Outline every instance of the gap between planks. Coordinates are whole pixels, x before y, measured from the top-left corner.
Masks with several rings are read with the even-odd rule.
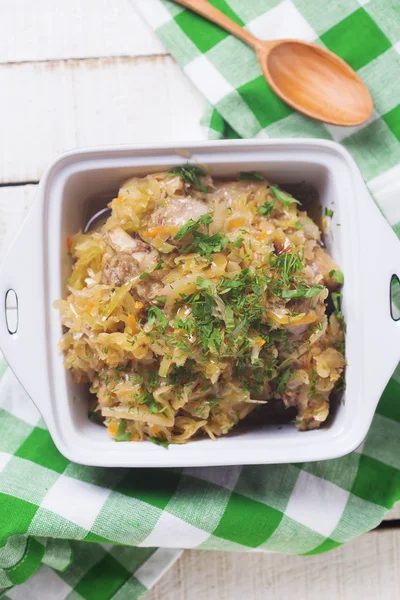
[[[125,54],[109,56],[111,55],[83,57],[72,57],[50,58],[34,60],[27,60],[3,62],[0,61],[0,67],[12,67],[30,65],[35,69],[35,65],[46,64],[51,68],[55,68],[58,63],[70,63],[73,65],[80,62],[84,62],[90,65],[94,61],[100,61],[103,63],[111,63],[117,60],[126,60],[132,63],[139,62],[150,62],[166,59],[171,59],[173,60],[171,55],[167,53],[160,53],[156,54],[132,55]]]

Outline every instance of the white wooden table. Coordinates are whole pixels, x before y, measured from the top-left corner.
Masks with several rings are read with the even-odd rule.
[[[201,96],[183,74],[156,37],[136,12],[134,0],[0,0],[0,259],[5,252],[34,199],[36,185],[47,164],[59,153],[69,149],[91,145],[140,142],[183,141],[205,139],[199,123],[204,103]],[[147,596],[148,600],[248,600],[297,598],[301,600],[344,600],[358,598],[365,600],[392,600],[400,598],[400,530],[395,527],[370,533],[344,547],[324,555],[304,558],[269,554],[232,554],[188,550]],[[388,517],[400,518],[399,508]]]

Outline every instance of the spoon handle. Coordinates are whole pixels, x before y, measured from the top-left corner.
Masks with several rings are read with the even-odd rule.
[[[255,50],[259,48],[261,42],[254,36],[232,20],[212,5],[206,0],[175,0],[175,2],[195,12],[224,29],[238,38]]]

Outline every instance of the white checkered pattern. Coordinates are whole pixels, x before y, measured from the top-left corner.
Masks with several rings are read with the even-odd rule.
[[[345,490],[328,481],[319,478],[306,472],[301,471],[291,494],[290,499],[285,512],[286,515],[294,520],[327,537],[330,535],[337,525],[342,515],[350,494]]]

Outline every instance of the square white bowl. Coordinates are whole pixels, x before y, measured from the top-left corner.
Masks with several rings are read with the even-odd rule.
[[[346,150],[338,144],[321,140],[288,139],[261,141],[225,141],[151,147],[122,147],[81,150],[64,154],[52,163],[42,179],[34,205],[17,239],[10,249],[0,270],[0,294],[14,288],[18,298],[19,330],[13,335],[9,335],[4,316],[0,314],[0,345],[11,367],[39,409],[60,452],[74,462],[98,466],[161,467],[283,463],[331,459],[348,453],[360,445],[366,435],[380,396],[400,357],[400,323],[393,322],[390,313],[390,279],[400,265],[400,243],[372,200],[355,163]],[[105,200],[117,193],[121,182],[134,175],[144,175],[188,162],[204,163],[213,177],[234,177],[241,171],[258,170],[273,182],[286,183],[308,182],[318,190],[322,206],[334,209],[331,232],[326,241],[329,250],[344,272],[343,309],[347,325],[346,354],[348,363],[344,398],[328,425],[316,431],[298,432],[293,425],[275,426],[261,424],[253,429],[219,438],[217,442],[202,439],[164,449],[150,443],[114,442],[105,428],[94,424],[88,418],[85,388],[73,383],[69,373],[65,371],[58,345],[62,332],[58,311],[53,308],[53,302],[65,293],[64,285],[70,266],[66,253],[66,237],[81,228]]]

